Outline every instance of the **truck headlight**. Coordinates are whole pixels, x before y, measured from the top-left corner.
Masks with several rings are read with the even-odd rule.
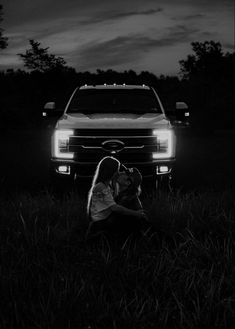
[[[154,129],[153,131],[153,135],[156,136],[157,142],[157,147],[156,152],[153,152],[152,154],[152,158],[155,159],[161,159],[170,158],[174,156],[174,151],[175,153],[174,146],[174,134],[172,130],[162,130]]]
[[[73,159],[75,153],[69,152],[69,137],[73,135],[74,134],[73,130],[55,130],[53,137],[52,144],[52,153],[53,157],[58,158],[69,159]]]

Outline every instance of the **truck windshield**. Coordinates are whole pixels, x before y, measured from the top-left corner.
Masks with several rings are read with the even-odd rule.
[[[142,89],[89,89],[85,90],[77,90],[72,99],[68,108],[67,113],[82,113],[86,114],[97,113],[133,113],[137,114],[154,113],[162,113],[159,103],[157,98],[152,90]]]

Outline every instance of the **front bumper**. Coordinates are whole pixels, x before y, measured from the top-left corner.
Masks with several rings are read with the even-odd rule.
[[[88,178],[93,177],[97,164],[93,162],[80,162],[73,160],[51,159],[51,168],[54,174],[58,176],[65,176],[73,178]],[[135,167],[139,169],[143,177],[154,177],[160,175],[170,175],[174,169],[175,161],[175,157],[170,159],[164,159],[148,162],[122,162],[122,164],[129,168]]]

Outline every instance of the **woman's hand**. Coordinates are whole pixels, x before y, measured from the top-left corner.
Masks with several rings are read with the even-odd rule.
[[[137,212],[137,216],[139,219],[143,219],[147,220],[148,218],[148,217],[146,213],[143,209],[138,210],[135,212]]]

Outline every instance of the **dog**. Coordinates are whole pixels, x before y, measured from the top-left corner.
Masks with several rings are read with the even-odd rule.
[[[116,180],[115,189],[115,201],[119,204],[133,210],[141,210],[143,209],[142,204],[139,198],[141,191],[142,176],[140,172],[137,168],[125,168],[125,170],[119,174]]]

